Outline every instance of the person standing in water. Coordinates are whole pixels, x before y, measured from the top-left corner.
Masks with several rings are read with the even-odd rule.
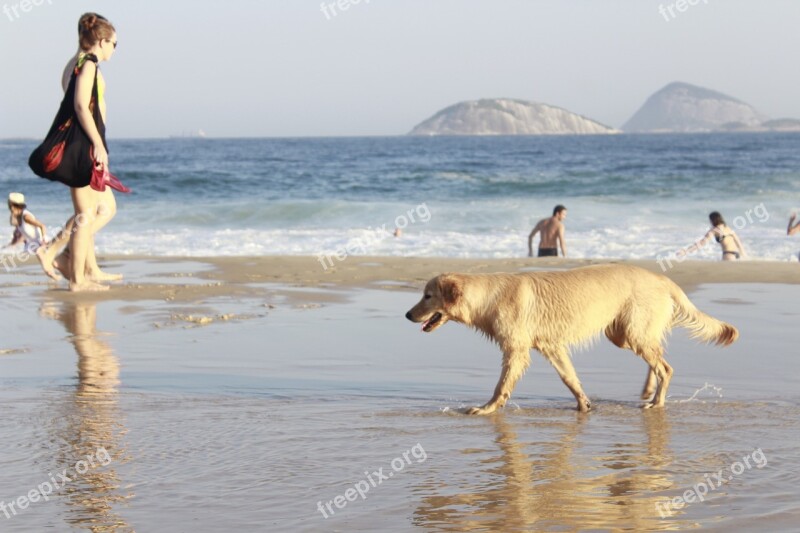
[[[797,217],[796,213],[792,213],[791,217],[790,217],[787,229],[787,235],[790,236],[800,232],[800,221],[794,223]],[[800,254],[798,254],[798,258],[800,261]]]
[[[790,218],[787,229],[787,235],[790,236],[794,235],[796,233],[800,232],[800,220],[795,225],[795,221],[797,217],[796,213],[793,213]]]
[[[565,240],[565,228],[562,222],[567,217],[567,208],[562,205],[558,205],[554,208],[552,217],[540,220],[533,229],[528,238],[529,257],[533,257],[533,250],[532,246],[534,237],[537,233],[541,233],[540,241],[538,251],[538,257],[558,257],[558,247],[560,246],[563,258],[567,256]]]
[[[701,240],[691,246],[687,249],[687,253],[692,252],[704,246],[713,238],[721,245],[722,251],[722,260],[728,261],[743,258],[746,254],[743,246],[736,233],[730,228],[726,224],[724,219],[720,213],[715,211],[709,214],[709,219],[712,227]]]

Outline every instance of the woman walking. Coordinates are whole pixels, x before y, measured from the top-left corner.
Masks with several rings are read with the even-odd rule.
[[[47,139],[57,137],[59,132],[74,131],[77,122],[79,133],[63,140],[41,153],[32,154],[31,168],[41,176],[67,184],[70,189],[75,214],[65,226],[65,236],[69,236],[69,246],[53,264],[69,279],[70,291],[92,291],[107,290],[108,286],[96,282],[122,278],[101,272],[97,264],[94,249],[94,237],[116,214],[116,202],[111,188],[93,183],[97,176],[106,176],[108,169],[108,154],[105,136],[106,104],[104,99],[105,81],[98,67],[100,62],[107,61],[113,56],[117,43],[115,27],[105,18],[95,13],[86,13],[78,20],[79,51],[67,64],[62,79],[65,97]],[[52,260],[59,247],[52,245],[48,259]]]

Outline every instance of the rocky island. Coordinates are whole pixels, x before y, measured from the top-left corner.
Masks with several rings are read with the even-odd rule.
[[[409,135],[558,135],[581,134],[612,134],[620,131],[590,119],[555,106],[520,100],[500,98],[501,99],[484,99],[459,103],[446,108],[414,127]]]
[[[747,103],[722,93],[682,82],[675,82],[669,84],[649,97],[643,106],[621,128],[626,133],[681,133],[765,129],[769,128],[764,125],[768,119]]]

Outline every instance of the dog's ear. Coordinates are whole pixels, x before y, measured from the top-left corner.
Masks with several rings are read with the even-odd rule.
[[[443,302],[448,305],[454,305],[459,300],[462,295],[462,288],[460,280],[454,276],[448,275],[444,275],[439,278],[438,282],[440,294],[442,295]]]

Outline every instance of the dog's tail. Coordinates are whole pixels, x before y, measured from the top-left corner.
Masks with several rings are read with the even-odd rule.
[[[716,319],[700,311],[677,285],[671,282],[670,294],[674,303],[673,326],[679,326],[688,329],[691,337],[707,342],[713,342],[718,345],[727,346],[738,340],[739,333],[736,327]]]

